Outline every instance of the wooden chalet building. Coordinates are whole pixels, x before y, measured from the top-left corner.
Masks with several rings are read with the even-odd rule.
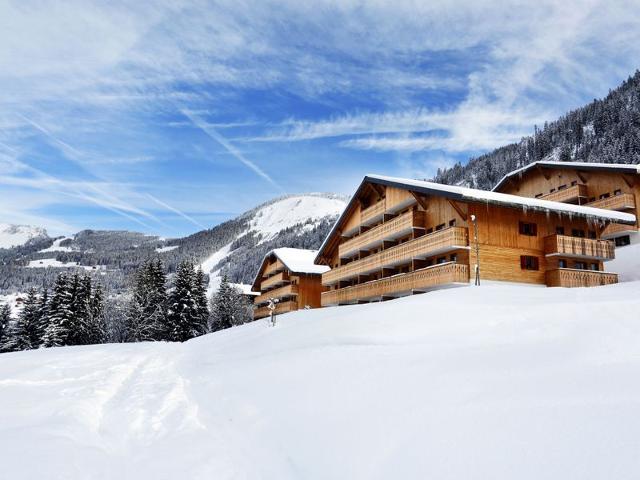
[[[492,191],[534,198],[569,203],[630,213],[637,216],[637,201],[640,197],[640,169],[639,165],[546,161],[537,161],[504,176]],[[615,223],[608,226],[602,234],[602,238],[615,240],[616,246],[623,246],[640,241],[638,230],[640,224],[632,225]]]
[[[260,293],[254,299],[254,320],[270,316],[271,313],[267,306],[271,298],[278,300],[275,313],[280,314],[305,308],[316,308],[321,306],[321,293],[323,289],[320,276],[330,268],[314,264],[314,259],[318,251],[289,248],[279,248],[271,251],[265,256],[255,278],[252,287],[252,291]]]
[[[475,277],[476,253],[475,232],[472,219],[476,219],[481,279],[568,287],[605,285],[617,282],[617,275],[604,271],[603,262],[614,258],[614,242],[600,239],[603,231],[612,221],[624,225],[635,225],[637,219],[632,214],[550,201],[407,179],[369,175],[364,179],[318,252],[315,262],[332,269],[322,274],[322,285],[328,289],[322,293],[322,306],[376,301],[459,284],[467,284]]]

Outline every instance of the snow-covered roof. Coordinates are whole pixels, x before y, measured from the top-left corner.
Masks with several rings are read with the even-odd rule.
[[[519,208],[545,212],[555,212],[579,217],[590,218],[611,222],[635,225],[636,219],[635,215],[627,213],[582,206],[533,198],[523,197],[514,195],[450,185],[441,184],[425,181],[370,174],[365,176],[359,187],[358,192],[365,183],[373,183],[405,189],[420,193],[448,198],[454,200],[470,202],[479,202],[513,208]],[[319,261],[320,257],[344,216],[349,210],[351,205],[357,198],[357,193],[352,199],[345,212],[336,222],[320,248],[316,257],[315,261]]]
[[[546,161],[542,160],[531,163],[507,174],[500,180],[492,190],[497,191],[510,178],[520,175],[533,168],[554,168],[577,169],[584,171],[606,171],[618,173],[635,174],[640,174],[640,165],[634,164],[593,163],[591,162],[573,162],[551,161]]]
[[[304,274],[322,274],[329,270],[328,266],[313,264],[318,252],[317,250],[312,250],[283,247],[272,250],[265,255],[252,285],[255,287],[262,271],[262,267],[265,263],[266,259],[274,255],[280,260],[291,273]]]
[[[252,285],[241,283],[231,283],[232,286],[238,290],[244,295],[255,296],[259,295],[259,292],[253,292],[252,289]]]

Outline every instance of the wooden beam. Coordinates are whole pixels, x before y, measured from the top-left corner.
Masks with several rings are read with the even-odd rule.
[[[385,194],[385,189],[383,186],[373,183],[369,183],[369,184],[374,191],[375,191],[378,196],[379,199],[383,198]]]
[[[585,172],[577,171],[576,172],[576,173],[580,180],[585,184],[587,183],[587,179],[584,173]]]
[[[428,196],[423,196],[412,191],[410,192],[416,200],[419,205],[426,211],[428,210]]]
[[[536,170],[543,175],[546,180],[548,180],[552,177],[546,173],[545,174],[545,169],[542,168],[538,165],[536,165]]]
[[[447,198],[448,203],[453,207],[462,219],[466,222],[468,217],[467,218],[467,213],[464,212],[459,204],[455,201],[448,199]]]
[[[623,173],[622,177],[626,184],[631,188],[635,185],[635,178],[630,179],[625,175]]]

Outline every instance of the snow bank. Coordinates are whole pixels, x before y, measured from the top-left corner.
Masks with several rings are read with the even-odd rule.
[[[171,246],[159,247],[154,250],[159,253],[168,252],[176,249],[179,248],[179,245],[173,245]]]
[[[5,478],[125,479],[412,479],[636,479],[640,470],[638,439],[640,432],[640,355],[639,282],[631,282],[614,286],[573,290],[496,285],[445,290],[383,303],[303,311],[281,316],[275,329],[260,321],[179,344],[153,343],[64,348],[0,355],[0,462]]]
[[[42,259],[30,260],[26,267],[29,268],[81,268],[87,270],[103,270],[107,267],[103,265],[93,266],[87,266],[78,264],[78,262],[62,262],[54,258],[46,258]]]

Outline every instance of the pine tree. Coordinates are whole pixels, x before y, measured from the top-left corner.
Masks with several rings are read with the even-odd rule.
[[[148,260],[137,270],[134,281],[133,295],[128,308],[127,317],[127,326],[129,341],[145,341],[166,339],[169,335],[166,320],[166,306],[167,302],[166,285],[166,277],[163,266],[160,260],[153,261]]]
[[[48,321],[48,316],[49,296],[48,289],[44,288],[38,304],[38,325],[37,329],[38,333],[38,348],[44,344],[44,337]]]
[[[91,343],[89,338],[91,329],[90,304],[92,291],[91,278],[87,276],[81,278],[78,274],[74,274],[71,281],[71,290],[72,294],[71,303],[72,323],[69,328],[69,332],[67,342],[68,345],[85,345]]]
[[[228,283],[228,278],[224,275],[218,290],[211,300],[211,313],[212,321],[211,330],[216,331],[232,327],[233,326],[246,323],[252,320],[253,315],[250,307],[240,291]]]
[[[190,261],[184,261],[179,264],[175,275],[174,286],[169,299],[169,306],[167,314],[168,334],[168,340],[175,341],[184,341],[197,336],[203,333],[202,317],[196,293],[196,286],[194,266]]]
[[[209,317],[209,313],[206,288],[207,286],[206,278],[200,266],[195,273],[195,282],[194,289],[196,298],[196,302],[198,306],[201,326],[201,333],[203,334],[208,331]]]
[[[7,341],[8,331],[12,322],[11,308],[9,304],[5,304],[0,307],[0,352],[5,351],[4,346],[5,342]]]
[[[69,334],[74,324],[74,317],[71,308],[73,299],[71,282],[66,274],[60,274],[56,279],[48,310],[47,325],[44,337],[44,345],[47,347],[52,347],[68,345]]]
[[[9,327],[4,345],[4,349],[8,351],[18,351],[27,350],[38,347],[40,339],[38,333],[39,320],[38,317],[38,300],[35,288],[30,288],[28,292],[22,308],[17,318]]]
[[[89,319],[87,333],[87,339],[90,344],[96,344],[104,342],[106,335],[106,327],[104,313],[105,308],[104,303],[104,294],[100,285],[96,285],[91,294],[89,309]]]

